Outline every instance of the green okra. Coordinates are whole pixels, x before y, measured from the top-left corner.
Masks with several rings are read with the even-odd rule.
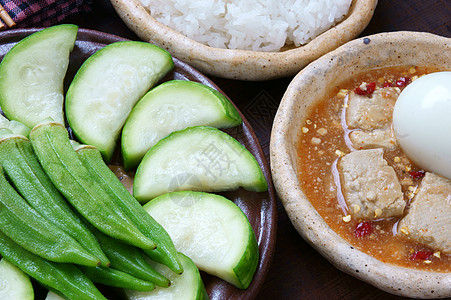
[[[163,287],[168,287],[170,284],[170,280],[155,270],[148,262],[142,250],[133,246],[123,243],[104,234],[93,228],[91,229],[98,240],[105,253],[111,262],[111,267],[118,270],[129,274],[135,277],[143,280],[152,282],[157,285]]]
[[[55,263],[44,259],[28,251],[16,243],[0,231],[0,254],[28,275],[36,280],[46,287],[59,292],[65,297],[69,299],[84,300],[107,300],[88,278],[73,264]]]
[[[2,138],[0,131],[0,163],[9,179],[13,184],[16,189],[22,196],[37,212],[71,236],[83,247],[100,260],[102,266],[109,266],[109,261],[101,249],[96,239],[80,218],[78,217],[52,183],[42,168],[33,151],[31,143],[28,139],[22,136],[10,136]]]
[[[30,138],[34,151],[44,170],[54,185],[81,215],[90,223],[99,230],[106,234],[130,244],[145,249],[154,249],[156,246],[152,240],[142,234],[130,220],[117,206],[115,202],[98,184],[92,177],[84,166],[71,146],[67,130],[61,124],[53,122],[47,122],[35,126],[30,133]]]
[[[80,267],[81,271],[89,278],[94,282],[110,286],[121,288],[129,289],[146,292],[146,291],[150,291],[155,289],[155,284],[152,282],[146,281],[135,277],[129,274],[113,268],[93,267]]]
[[[80,264],[90,266],[96,266],[100,264],[99,260],[83,248],[77,241],[43,217],[26,202],[9,183],[6,178],[2,168],[0,166],[0,230],[20,245],[31,252],[44,258],[55,262]]]
[[[180,274],[184,271],[177,254],[177,252],[171,238],[164,228],[149,215],[135,198],[128,191],[112,171],[108,167],[103,160],[101,154],[95,147],[83,145],[75,146],[78,156],[90,173],[91,175],[110,196],[115,199],[117,204],[142,232],[157,243],[157,248],[153,250],[144,250],[147,255],[153,260],[165,265],[175,272]]]

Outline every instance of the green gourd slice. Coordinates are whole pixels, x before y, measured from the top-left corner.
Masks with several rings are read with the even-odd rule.
[[[0,113],[0,129],[6,129],[11,130],[13,134],[25,136],[26,137],[29,133],[31,129],[20,122],[16,121],[10,121],[2,115]]]
[[[178,253],[179,260],[181,261],[184,270],[183,274],[179,275],[173,272],[166,266],[152,261],[150,262],[154,268],[171,280],[172,284],[168,288],[156,287],[154,291],[146,292],[141,292],[134,290],[125,290],[126,299],[131,300],[156,300],[163,299],[174,300],[179,299],[200,300],[209,299],[204,285],[198,269],[190,258],[180,253]]]
[[[0,299],[17,300],[34,300],[34,292],[32,284],[30,279],[24,272],[4,258],[0,259]]]
[[[199,269],[224,280],[241,289],[246,289],[251,282],[258,264],[259,256],[258,244],[253,230],[246,216],[236,204],[222,196],[207,193],[186,191],[169,193],[158,197],[147,203],[144,207],[148,213],[158,221],[170,234],[178,251],[190,257]]]
[[[69,124],[75,134],[81,142],[94,146],[99,149],[107,162],[111,159],[122,128],[131,110],[137,101],[168,72],[173,68],[174,64],[169,53],[163,49],[145,42],[126,41],[111,44],[98,51],[87,59],[78,71],[69,87],[66,97],[66,116]]]
[[[68,25],[64,24],[51,27],[37,32],[19,41],[5,56],[0,65],[0,106],[8,119],[18,121],[31,128],[42,120],[50,117],[56,122],[64,124],[63,104],[64,100],[63,89],[63,83],[69,62],[69,55],[74,46],[78,29],[77,25]]]
[[[48,291],[47,295],[45,299],[46,300],[65,300],[64,298],[57,294],[51,291]]]
[[[203,125],[219,128],[227,128],[240,125],[242,120],[237,110],[223,94],[201,83],[181,80],[173,80],[164,83],[150,90],[136,105],[131,112],[123,128],[121,139],[121,149],[125,169],[135,168],[148,150],[160,140],[174,131],[181,130],[188,127]]]
[[[267,183],[258,163],[255,158],[247,149],[231,136],[215,128],[204,126],[195,126],[173,133],[161,140],[147,152],[137,170],[134,181],[133,192],[136,199],[142,203],[146,202],[159,195],[173,191],[192,190],[208,192],[214,192],[238,189],[240,186],[251,191],[267,191]]]

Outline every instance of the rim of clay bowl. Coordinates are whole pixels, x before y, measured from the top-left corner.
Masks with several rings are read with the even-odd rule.
[[[339,23],[315,38],[305,45],[288,50],[277,52],[259,52],[246,50],[222,49],[207,46],[193,40],[170,28],[156,21],[144,7],[139,0],[110,0],[118,14],[131,30],[144,40],[168,50],[172,55],[196,68],[203,73],[224,78],[255,81],[272,79],[294,75],[305,66],[322,55],[355,38],[365,29],[372,17],[378,0],[353,0],[347,16]]]
[[[292,223],[301,236],[337,268],[384,291],[401,296],[424,298],[449,297],[451,293],[451,273],[439,273],[409,269],[384,263],[353,247],[330,228],[310,203],[300,187],[296,171],[297,159],[297,144],[302,133],[300,129],[315,101],[327,95],[328,86],[334,86],[356,74],[367,70],[388,66],[426,66],[451,70],[451,39],[427,33],[413,32],[394,32],[390,33],[382,33],[360,38],[347,43],[310,64],[294,77],[282,99],[273,124],[270,146],[271,169],[276,190]]]

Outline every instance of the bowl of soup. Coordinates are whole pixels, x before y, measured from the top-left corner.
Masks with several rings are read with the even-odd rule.
[[[407,297],[424,298],[450,297],[451,292],[451,177],[440,166],[451,162],[449,145],[439,143],[449,138],[446,134],[451,126],[451,118],[442,116],[451,106],[451,91],[449,87],[451,66],[451,39],[427,33],[415,32],[394,32],[377,34],[353,40],[314,61],[296,75],[284,95],[274,121],[270,147],[271,169],[276,190],[293,225],[302,237],[339,269],[386,292]],[[429,147],[419,154],[412,150],[422,149],[424,145]],[[438,158],[443,159],[441,163],[434,162]]]
[[[372,17],[378,0],[357,0],[269,1],[265,0],[247,1],[220,0],[212,1],[112,0],[111,2],[122,19],[140,38],[166,49],[174,56],[188,63],[205,74],[226,78],[244,80],[265,80],[294,75],[306,65],[317,58],[356,37],[365,29]]]

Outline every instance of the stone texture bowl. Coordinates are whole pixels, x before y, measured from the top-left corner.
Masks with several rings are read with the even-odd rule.
[[[451,297],[451,273],[437,273],[410,269],[384,263],[356,249],[332,230],[313,207],[301,188],[297,175],[298,160],[307,159],[297,156],[297,145],[302,134],[301,129],[312,106],[328,94],[327,88],[339,84],[354,74],[386,66],[427,66],[451,70],[451,39],[426,33],[412,32],[397,32],[395,33],[382,33],[351,41],[313,62],[296,75],[283,97],[274,121],[270,144],[271,168],[276,190],[292,223],[301,236],[335,266],[339,269],[386,292],[403,296],[419,298],[436,298]]]
[[[119,15],[129,28],[137,34],[141,39],[166,49],[175,57],[189,64],[205,74],[226,78],[252,81],[265,80],[294,75],[305,66],[312,61],[359,35],[367,26],[373,15],[378,0],[353,0],[349,13],[341,22],[303,46],[288,49],[278,52],[260,52],[243,50],[221,49],[207,46],[197,42],[166,26],[156,21],[144,7],[139,0],[110,0]]]

